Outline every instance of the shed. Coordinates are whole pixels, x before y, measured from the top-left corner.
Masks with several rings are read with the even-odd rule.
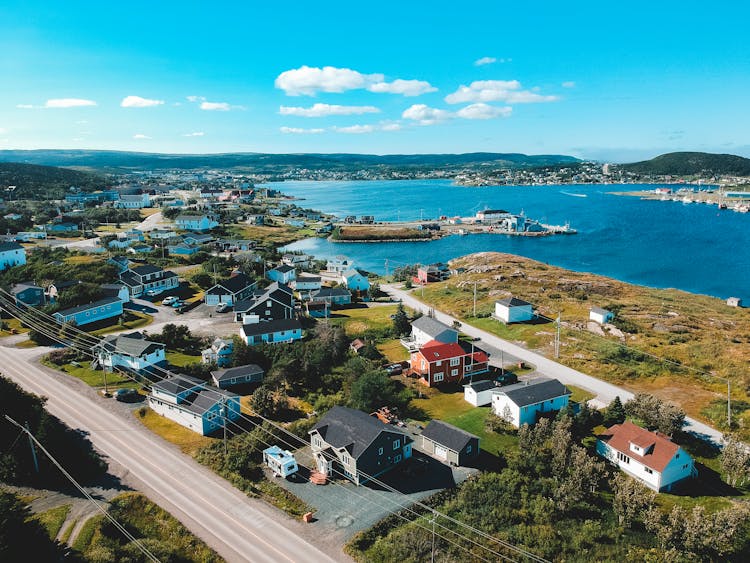
[[[614,318],[614,313],[608,310],[595,306],[590,309],[589,320],[596,322],[600,324],[605,324],[611,322]]]
[[[479,438],[472,434],[445,422],[433,419],[422,432],[422,447],[425,452],[452,465],[465,466],[479,455]]]
[[[488,380],[483,380],[464,385],[464,400],[476,407],[485,406],[491,404],[492,398],[492,392],[496,387],[495,382]]]
[[[534,317],[533,308],[532,304],[515,297],[511,297],[495,302],[495,317],[505,323],[511,323],[531,321]]]

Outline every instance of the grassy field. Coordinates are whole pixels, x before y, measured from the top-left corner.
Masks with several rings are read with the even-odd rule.
[[[183,367],[190,364],[197,363],[201,362],[201,356],[190,355],[180,352],[170,351],[166,353],[166,359],[168,362],[170,364],[177,367]]]
[[[118,321],[111,325],[92,331],[91,334],[98,336],[102,336],[108,334],[124,330],[133,330],[145,327],[153,322],[153,318],[149,315],[134,311],[128,311],[128,315],[135,317],[133,320],[126,321],[121,324]]]
[[[354,306],[350,308],[334,310],[331,315],[331,323],[337,325],[343,326],[347,335],[353,337],[360,336],[369,330],[382,330],[394,326],[390,317],[397,311],[397,305],[393,305],[361,306]]]
[[[388,361],[393,363],[408,360],[410,359],[410,355],[408,351],[401,343],[398,339],[391,339],[377,345],[377,349],[386,357]]]
[[[699,371],[732,380],[732,399],[738,406],[734,418],[737,430],[744,439],[750,440],[750,373],[746,368],[750,358],[750,310],[729,307],[720,299],[673,290],[642,287],[595,275],[569,271],[517,256],[497,253],[482,253],[452,261],[450,266],[466,268],[465,272],[446,281],[429,285],[424,291],[424,301],[438,309],[459,317],[462,321],[512,341],[516,341],[551,356],[554,336],[554,323],[506,325],[485,316],[493,312],[495,301],[511,295],[531,302],[540,313],[552,318],[560,314],[562,320],[561,363],[632,390],[649,392],[678,404],[690,415],[722,430],[726,429],[726,416],[715,406],[726,392],[726,383]],[[593,305],[616,312],[614,324],[623,333],[611,332],[603,336],[588,332],[588,312]],[[472,316],[474,282],[477,286],[477,317]]]
[[[315,236],[315,232],[309,228],[301,229],[287,225],[282,224],[277,226],[233,225],[230,228],[233,234],[242,239],[251,239],[257,241],[259,246],[282,246],[304,238]]]
[[[73,549],[81,553],[85,553],[91,544],[94,536],[99,530],[104,521],[104,516],[94,516],[86,521],[81,528],[72,545]]]
[[[344,226],[340,228],[335,240],[345,241],[350,240],[354,241],[365,240],[386,240],[419,239],[429,239],[431,235],[429,230],[419,230],[412,228],[371,225],[366,226]]]
[[[88,385],[92,387],[103,388],[105,384],[105,374],[104,370],[94,370],[88,367],[88,363],[81,363],[77,366],[72,364],[66,364],[58,366],[45,362],[45,365],[66,373],[81,380]],[[119,374],[115,373],[106,373],[106,381],[108,388],[137,388],[139,385],[130,379]]]
[[[136,419],[153,432],[168,441],[178,446],[183,452],[191,455],[195,454],[197,450],[212,443],[215,439],[203,436],[177,423],[158,414],[149,408],[144,407],[145,412],[142,416],[143,409],[138,409],[135,413]]]
[[[41,523],[46,530],[50,538],[54,540],[57,536],[71,508],[71,505],[63,505],[35,515],[34,518]]]
[[[587,402],[591,399],[593,399],[596,395],[582,388],[570,385],[565,386],[573,393],[570,397],[570,401],[576,402],[580,403]]]
[[[76,255],[67,257],[64,260],[66,264],[75,265],[80,265],[91,264],[101,262],[101,257],[92,255]]]
[[[8,330],[0,330],[0,337],[8,336],[12,334],[18,334],[25,333],[29,332],[29,328],[22,326],[20,320],[15,318],[8,319],[3,319],[2,321],[8,328]]]

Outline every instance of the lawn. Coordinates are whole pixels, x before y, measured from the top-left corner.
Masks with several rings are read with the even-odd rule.
[[[52,540],[56,538],[71,508],[71,505],[63,505],[38,514],[33,517],[40,522],[45,529]]]
[[[215,439],[203,436],[169,419],[158,414],[149,408],[144,407],[135,411],[135,417],[151,431],[179,447],[183,453],[194,455],[199,449],[212,443]]]
[[[391,328],[394,325],[390,316],[396,313],[397,305],[394,305],[360,306],[355,306],[351,308],[341,309],[334,310],[331,315],[331,322],[344,327],[346,334],[351,337],[363,335],[367,330],[383,330]]]
[[[177,367],[183,367],[190,364],[197,363],[201,362],[201,355],[189,355],[184,353],[171,351],[166,353],[166,359],[168,362],[170,364]]]
[[[377,349],[386,357],[388,361],[392,363],[404,361],[410,359],[410,355],[408,351],[401,343],[398,339],[391,339],[393,340],[388,340],[377,345]]]
[[[593,399],[596,395],[592,393],[585,389],[578,387],[570,385],[565,385],[572,393],[569,399],[570,401],[580,403],[587,402],[591,399]]]
[[[136,317],[131,320],[126,321],[121,324],[118,321],[111,325],[95,330],[89,333],[98,336],[102,336],[111,333],[126,330],[133,330],[147,326],[153,322],[153,317],[149,315],[133,311],[127,311],[127,314]]]
[[[138,388],[139,384],[128,378],[118,373],[107,373],[103,370],[93,370],[84,363],[77,366],[69,363],[61,366],[57,366],[53,364],[45,363],[45,365],[66,373],[81,380],[88,385],[92,387],[103,388],[105,384],[105,376],[107,385],[109,389],[120,388]]]
[[[11,318],[9,319],[3,319],[2,322],[9,328],[6,330],[0,330],[0,337],[7,336],[13,334],[27,333],[30,329],[22,326],[20,320],[15,318]]]

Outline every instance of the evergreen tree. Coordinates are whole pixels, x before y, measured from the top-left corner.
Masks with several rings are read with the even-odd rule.
[[[393,317],[393,328],[394,332],[397,336],[408,335],[411,331],[411,326],[404,308],[402,303],[398,303],[397,311]]]
[[[624,422],[626,417],[626,413],[619,396],[616,396],[607,407],[604,416],[604,425],[609,426],[616,424],[620,424]]]

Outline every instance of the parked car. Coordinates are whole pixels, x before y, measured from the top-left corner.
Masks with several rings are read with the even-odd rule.
[[[169,306],[173,305],[175,302],[179,302],[180,301],[179,297],[175,296],[168,296],[163,299],[162,304],[162,305]]]
[[[221,304],[217,305],[215,311],[218,313],[222,313],[230,311],[232,307],[233,306],[227,303],[219,303]]]
[[[399,375],[403,373],[403,368],[401,364],[399,363],[394,363],[392,364],[386,365],[384,369],[388,375]]]
[[[176,308],[183,306],[185,303],[185,302],[178,299],[172,303],[171,307]]]
[[[145,295],[149,297],[155,297],[159,295],[163,291],[159,290],[152,289],[145,292]]]
[[[137,390],[129,388],[123,388],[115,391],[113,395],[117,401],[126,402],[134,402],[140,399],[141,397]]]
[[[495,382],[496,382],[501,386],[514,384],[518,382],[518,378],[515,374],[510,372],[507,372],[500,375],[495,378]]]

